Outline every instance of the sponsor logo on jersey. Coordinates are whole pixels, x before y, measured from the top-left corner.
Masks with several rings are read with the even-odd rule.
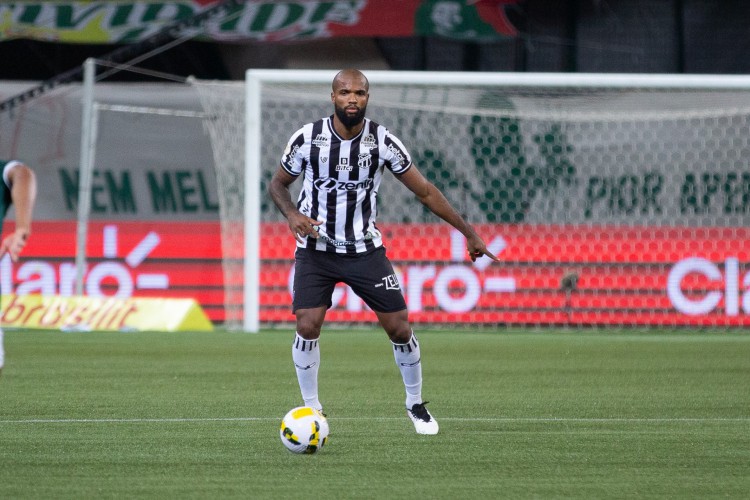
[[[357,241],[346,240],[342,241],[333,239],[319,232],[319,238],[328,243],[335,246],[340,247],[353,246],[357,244]]]
[[[322,134],[318,134],[314,140],[312,142],[313,145],[319,148],[322,148],[328,146],[329,142],[329,138]]]
[[[339,159],[339,163],[336,165],[335,170],[338,172],[342,171],[346,171],[348,172],[352,170],[353,168],[348,162],[348,158],[344,157]]]
[[[371,149],[369,150],[374,149],[377,147],[377,143],[374,136],[371,134],[366,134],[362,139],[360,144],[362,148]]]
[[[361,242],[373,240],[375,236],[374,232],[370,231],[366,232],[364,237],[362,241],[352,240],[337,240],[330,238],[326,235],[320,230],[319,226],[316,226],[315,229],[318,233],[318,237],[324,241],[338,247],[351,246],[356,245]],[[374,286],[378,287],[383,285],[379,283]],[[380,235],[379,231],[375,230],[375,231],[379,237]]]
[[[387,149],[396,159],[398,164],[403,167],[404,167],[408,166],[405,164],[406,160],[404,156],[400,150],[395,146],[393,144],[389,144]]]
[[[362,189],[370,189],[373,184],[373,180],[370,178],[360,181],[342,181],[331,178],[320,178],[315,180],[313,184],[316,189],[323,191],[354,191]]]
[[[299,150],[299,145],[294,145],[294,147],[290,150],[289,146],[287,146],[284,157],[283,156],[283,161],[290,169],[294,162],[294,158]]]
[[[372,156],[368,153],[360,153],[358,156],[358,167],[361,169],[368,169],[371,167],[372,163]]]

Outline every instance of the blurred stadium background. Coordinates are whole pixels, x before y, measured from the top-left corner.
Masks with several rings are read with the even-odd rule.
[[[215,324],[239,325],[243,317],[242,241],[244,192],[244,78],[246,69],[331,70],[353,66],[369,71],[441,71],[471,75],[553,73],[601,75],[600,81],[581,86],[522,84],[489,89],[469,83],[453,86],[385,86],[373,89],[369,112],[404,139],[420,166],[484,235],[504,262],[498,266],[471,266],[460,253],[461,241],[395,187],[384,186],[381,219],[415,322],[436,325],[534,325],[745,326],[750,324],[750,166],[750,85],[741,77],[750,70],[745,47],[750,5],[743,1],[675,0],[427,0],[235,2],[150,0],[138,2],[37,1],[0,4],[3,24],[0,46],[0,158],[22,158],[39,172],[40,193],[34,236],[21,263],[0,262],[3,293],[25,294],[195,298]],[[264,327],[291,323],[288,283],[293,246],[261,186],[261,241],[260,318]],[[289,134],[298,126],[330,112],[326,85],[278,87],[263,105],[264,141],[262,182],[273,168]],[[80,282],[76,269],[82,142],[83,63],[88,57],[98,60],[94,98],[97,104],[86,248],[87,268]],[[373,317],[342,288],[330,319],[344,323],[372,323]],[[696,87],[691,78],[601,86],[612,75],[718,75]]]
[[[21,158],[37,170],[40,191],[33,236],[20,263],[0,259],[2,302],[7,355],[0,384],[0,498],[290,498],[310,491],[335,498],[746,498],[750,485],[750,336],[750,152],[750,60],[747,55],[750,2],[743,0],[122,0],[115,2],[33,0],[0,4],[0,158]],[[326,327],[325,358],[321,381],[333,437],[324,454],[292,457],[278,442],[278,422],[300,395],[288,357],[292,332],[289,285],[294,242],[262,190],[289,135],[302,123],[330,113],[329,82],[337,69],[357,66],[373,77],[369,115],[389,125],[405,142],[422,170],[479,229],[502,260],[499,265],[466,262],[461,237],[424,210],[393,179],[382,184],[380,222],[425,353],[425,392],[442,427],[437,439],[416,435],[404,414],[389,345],[360,301],[340,287]],[[153,324],[124,324],[136,301],[148,301],[151,320],[196,311],[162,306],[157,298],[197,300],[219,331],[161,334]],[[261,335],[234,335],[245,323],[247,201],[260,214],[259,305]],[[245,140],[246,70],[265,73],[256,99],[261,147]],[[86,323],[97,334],[37,330],[60,319],[65,302],[32,302],[31,297],[81,297],[100,302],[74,305],[69,331]],[[246,196],[246,154],[258,162],[256,195]]]

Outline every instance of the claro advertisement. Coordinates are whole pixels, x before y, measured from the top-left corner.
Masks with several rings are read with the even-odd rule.
[[[750,325],[750,250],[749,228],[626,228],[480,224],[478,228],[501,263],[490,263],[486,257],[473,263],[466,258],[464,237],[445,224],[393,224],[382,227],[388,252],[396,267],[396,277],[384,277],[388,286],[399,286],[404,293],[413,321],[424,323],[634,325]],[[85,278],[85,294],[91,297],[195,297],[212,321],[223,321],[225,296],[218,222],[96,222],[91,224]],[[75,288],[75,224],[67,221],[44,221],[37,223],[24,259],[14,264],[6,257],[0,261],[0,281],[5,294],[73,295]],[[284,223],[265,223],[261,230],[261,322],[293,322],[290,308],[294,242]],[[329,320],[347,322],[373,322],[376,316],[342,284],[336,290]],[[241,279],[231,286],[242,287]]]

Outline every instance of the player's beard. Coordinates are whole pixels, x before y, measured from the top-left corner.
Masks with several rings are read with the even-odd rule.
[[[364,119],[365,115],[366,107],[359,108],[358,112],[352,115],[347,114],[346,109],[335,106],[335,111],[336,115],[342,124],[347,128],[351,128],[356,126],[360,124]]]

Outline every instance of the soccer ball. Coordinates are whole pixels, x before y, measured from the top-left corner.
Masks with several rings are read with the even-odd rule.
[[[280,431],[280,437],[282,442],[286,448],[295,453],[306,454],[313,454],[320,450],[327,442],[329,431],[329,426],[326,418],[319,410],[309,407],[297,407],[289,411],[284,417],[281,422]]]

